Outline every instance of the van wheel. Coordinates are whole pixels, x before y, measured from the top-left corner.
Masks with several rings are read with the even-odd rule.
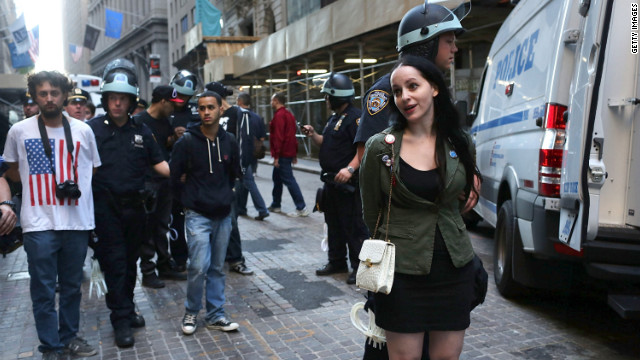
[[[512,266],[514,266],[513,261],[513,250],[514,240],[515,220],[512,201],[508,200],[501,205],[498,215],[495,233],[494,250],[494,279],[499,292],[503,296],[507,298],[516,296],[521,293],[522,288],[513,278]]]
[[[471,229],[475,227],[482,219],[480,215],[478,215],[475,211],[471,210],[466,213],[462,214],[462,218],[464,222],[467,229]]]

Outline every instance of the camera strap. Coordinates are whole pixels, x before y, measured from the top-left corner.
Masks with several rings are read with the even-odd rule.
[[[44,150],[46,155],[48,159],[55,183],[57,184],[56,174],[54,165],[52,161],[52,147],[45,128],[44,122],[42,119],[41,114],[38,118],[38,127],[43,145]],[[73,153],[74,149],[73,141],[72,137],[69,123],[66,117],[63,114],[62,120],[64,131],[67,150],[71,157],[71,161],[73,169],[74,178],[74,182],[78,183],[77,182],[77,171]]]

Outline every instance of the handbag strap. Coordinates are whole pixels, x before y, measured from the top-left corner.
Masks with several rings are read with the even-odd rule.
[[[393,170],[393,163],[390,167],[390,179],[389,192],[387,210],[387,214],[386,225],[387,231],[385,235],[385,241],[389,242],[388,235],[390,212],[392,192],[394,175]],[[378,216],[373,234],[373,238],[377,232],[382,211],[382,209],[380,209]],[[395,153],[393,144],[391,144],[392,159],[395,159]]]

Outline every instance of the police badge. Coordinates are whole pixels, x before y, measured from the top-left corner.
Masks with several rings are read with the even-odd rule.
[[[143,136],[138,134],[134,134],[134,146],[138,148],[143,148]]]
[[[373,116],[382,110],[386,107],[389,101],[389,95],[386,91],[380,90],[373,90],[368,94],[366,104],[368,113]]]

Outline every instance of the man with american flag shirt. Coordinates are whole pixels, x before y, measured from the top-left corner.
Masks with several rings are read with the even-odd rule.
[[[41,344],[38,348],[46,359],[58,359],[65,349],[77,356],[92,356],[98,352],[83,339],[78,337],[81,294],[82,270],[87,251],[89,232],[95,227],[93,201],[91,187],[93,173],[101,164],[93,131],[85,122],[69,120],[62,114],[63,105],[72,86],[71,81],[65,76],[55,71],[43,71],[27,77],[29,90],[42,112],[16,124],[10,129],[4,151],[4,156],[9,166],[7,176],[14,181],[21,181],[23,185],[23,194],[20,218],[30,277],[30,290],[37,333]],[[65,192],[56,191],[59,185],[68,185],[72,182],[78,185],[79,197]],[[56,311],[55,300],[56,277],[60,286],[59,305]]]

